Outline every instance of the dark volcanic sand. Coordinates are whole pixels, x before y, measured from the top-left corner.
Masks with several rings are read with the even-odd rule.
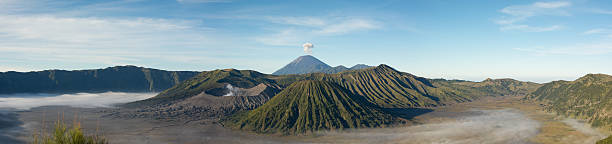
[[[45,107],[34,108],[29,111],[19,112],[19,120],[24,122],[24,129],[29,133],[41,131],[42,127],[41,123],[44,114],[46,131],[49,131],[53,125],[50,125],[58,119],[62,119],[62,112],[65,123],[72,124],[76,116],[87,133],[95,133],[98,127],[98,133],[103,135],[112,143],[138,144],[139,143],[158,144],[175,143],[272,143],[286,143],[291,141],[289,137],[283,138],[277,138],[270,136],[264,136],[241,132],[234,131],[224,128],[210,121],[186,122],[167,122],[156,120],[137,118],[130,119],[122,118],[114,118],[110,116],[104,116],[111,110],[108,108],[78,108],[58,106],[51,106]],[[25,140],[29,139],[31,134],[21,134],[18,139]]]
[[[19,126],[23,124],[18,118],[18,114],[8,111],[1,111],[0,109],[0,142],[7,143],[17,143],[21,142],[15,137],[22,131],[24,130],[19,127]]]

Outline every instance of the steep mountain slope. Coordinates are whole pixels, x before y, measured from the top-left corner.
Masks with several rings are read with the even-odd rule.
[[[526,98],[528,99],[542,102],[547,110],[558,113],[558,114],[588,120],[594,126],[612,126],[612,99],[612,76],[603,74],[589,74],[574,81],[556,81],[545,84]]]
[[[54,93],[77,92],[90,92],[113,91],[136,92],[153,92],[162,91],[198,74],[200,72],[184,71],[168,71],[131,66],[117,66],[103,69],[81,70],[70,71],[60,70],[50,70],[31,72],[0,72],[0,94],[21,93]]]
[[[273,73],[275,75],[297,74],[311,73],[316,72],[321,72],[332,67],[326,64],[314,57],[310,55],[305,55],[299,57],[293,61],[282,68]]]
[[[398,118],[392,116],[383,112],[369,103],[363,97],[354,95],[345,89],[335,83],[323,81],[306,80],[293,83],[273,98],[267,103],[258,108],[247,113],[243,113],[232,117],[224,122],[228,126],[240,129],[253,131],[263,133],[272,133],[297,134],[321,130],[352,128],[371,127],[379,127],[398,122]]]
[[[253,109],[265,103],[273,96],[280,91],[280,87],[271,81],[265,78],[266,75],[255,71],[245,70],[226,69],[224,70],[219,70],[204,72],[184,82],[166,90],[152,98],[126,104],[125,107],[132,107],[140,109],[139,117],[172,118],[188,118],[197,119],[211,117],[219,117],[231,114],[238,111]]]
[[[328,65],[316,58],[310,55],[305,55],[299,57],[293,61],[282,68],[271,74],[276,75],[301,74],[312,73],[330,73],[328,74],[336,73],[349,70],[354,70],[366,68],[371,67],[363,64],[358,64],[350,68],[340,65],[341,66],[332,67]]]
[[[297,81],[308,80],[316,80],[330,82],[340,86],[352,95],[360,96],[379,107],[390,108],[404,108],[431,107],[469,101],[485,96],[498,96],[527,91],[521,87],[507,89],[502,87],[514,87],[514,83],[480,82],[471,82],[467,84],[458,84],[459,82],[440,80],[432,80],[397,71],[385,64],[380,66],[357,70],[349,70],[335,74],[315,73],[296,75],[266,75],[255,71],[226,69],[204,72],[149,99],[129,104],[126,106],[141,107],[144,116],[165,117],[181,115],[201,117],[220,117],[240,111],[253,109],[266,102],[283,88],[288,87]]]
[[[386,108],[430,107],[443,105],[461,102],[470,101],[489,94],[472,87],[456,85],[450,84],[446,85],[435,83],[428,79],[416,76],[406,73],[400,72],[386,65],[378,65],[380,66],[357,70],[353,70],[332,74],[315,73],[296,76],[280,76],[276,78],[271,78],[281,85],[285,85],[289,84],[293,81],[304,79],[322,80],[337,83],[348,90],[352,93],[366,97],[371,102]]]

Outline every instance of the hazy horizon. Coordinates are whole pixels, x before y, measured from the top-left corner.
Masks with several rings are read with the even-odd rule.
[[[573,80],[589,73],[612,74],[612,67],[607,66],[612,59],[612,3],[608,1],[576,0],[558,1],[544,1],[540,0],[518,1],[381,1],[370,3],[363,1],[294,1],[288,2],[266,1],[210,0],[147,1],[139,0],[89,1],[60,1],[0,0],[0,71],[34,71],[50,69],[64,69],[68,70],[93,69],[122,65],[133,65],[159,69],[201,71],[230,68],[255,70],[265,73],[272,73],[300,55],[304,55],[302,44],[309,42],[314,44],[311,54],[332,66],[363,64],[372,65],[387,64],[399,70],[424,77],[481,81],[487,78],[511,78],[524,81],[543,82],[558,80]]]

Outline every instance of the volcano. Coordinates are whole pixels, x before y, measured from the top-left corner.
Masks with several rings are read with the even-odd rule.
[[[350,68],[340,65],[341,66],[332,67],[313,56],[311,55],[305,55],[297,58],[285,66],[273,73],[271,74],[276,75],[301,74],[312,73],[318,73],[316,72],[325,73],[336,73],[349,70],[353,70],[367,68],[372,67],[364,64],[358,64]]]

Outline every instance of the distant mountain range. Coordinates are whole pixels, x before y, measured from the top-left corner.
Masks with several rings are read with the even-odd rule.
[[[535,91],[542,85],[540,84],[531,82],[527,82],[511,79],[505,78],[507,79],[494,79],[488,78],[480,82],[476,82],[459,80],[441,80],[435,79],[436,83],[440,84],[451,85],[458,85],[472,87],[480,90],[489,94],[500,95],[504,95],[523,96],[531,93]]]
[[[63,70],[50,70],[30,72],[0,72],[0,94],[23,93],[58,93],[81,92],[97,92],[112,91],[135,92],[159,92],[171,87],[183,81],[192,77],[201,72],[187,71],[169,71],[147,68],[132,66],[117,66],[102,69],[82,70],[69,71]]]
[[[200,73],[196,71],[168,71],[156,69],[133,66],[117,66],[101,69],[79,70],[66,71],[68,70],[50,70],[27,72],[16,72],[12,71],[6,72],[0,72],[0,94],[29,93],[61,93],[84,92],[104,92],[108,91],[129,92],[161,92],[171,87]],[[359,64],[349,68],[342,66],[332,67],[309,55],[305,55],[298,58],[284,68],[274,73],[277,74],[292,74],[317,72],[330,73],[335,73],[350,70],[366,68],[371,66]]]
[[[400,117],[383,109],[388,108],[415,108],[432,107],[470,101],[483,97],[492,96],[512,95],[531,90],[540,85],[533,83],[525,83],[514,80],[489,80],[482,82],[457,82],[437,79],[433,80],[398,71],[386,65],[381,65],[374,67],[345,71],[333,74],[321,73],[296,74],[292,75],[270,75],[248,70],[237,70],[231,69],[208,71],[204,72],[169,89],[150,99],[130,103],[125,106],[139,109],[136,113],[126,114],[130,117],[152,117],[158,119],[187,119],[196,120],[211,117],[224,119],[224,124],[229,127],[264,133],[300,134],[320,130],[383,126],[396,123]]]
[[[519,81],[511,79],[489,79],[479,82],[457,80],[429,79],[402,72],[384,64],[374,67],[361,64],[349,68],[342,66],[332,67],[309,55],[298,58],[273,74],[265,74],[251,70],[222,69],[202,72],[182,71],[168,71],[132,66],[120,66],[101,69],[69,71],[61,70],[50,70],[34,72],[0,72],[0,94],[21,93],[53,93],[119,91],[128,92],[161,92],[156,96],[145,100],[129,103],[123,106],[134,110],[125,112],[120,116],[135,117],[148,117],[157,119],[198,120],[215,118],[227,127],[261,133],[301,134],[321,130],[372,127],[379,127],[403,122],[404,117],[390,109],[427,108],[472,101],[483,97],[496,96],[525,96],[525,100],[539,103],[547,110],[562,115],[586,120],[594,126],[603,126],[612,127],[612,117],[609,113],[612,109],[612,76],[603,74],[590,74],[573,81],[556,81],[544,84]]]
[[[290,63],[278,70],[271,74],[276,75],[298,74],[315,73],[319,72],[322,73],[336,73],[349,70],[353,70],[366,68],[371,67],[364,64],[358,64],[350,68],[340,65],[341,66],[332,67],[321,61],[313,56],[309,55],[305,55],[297,58]]]

